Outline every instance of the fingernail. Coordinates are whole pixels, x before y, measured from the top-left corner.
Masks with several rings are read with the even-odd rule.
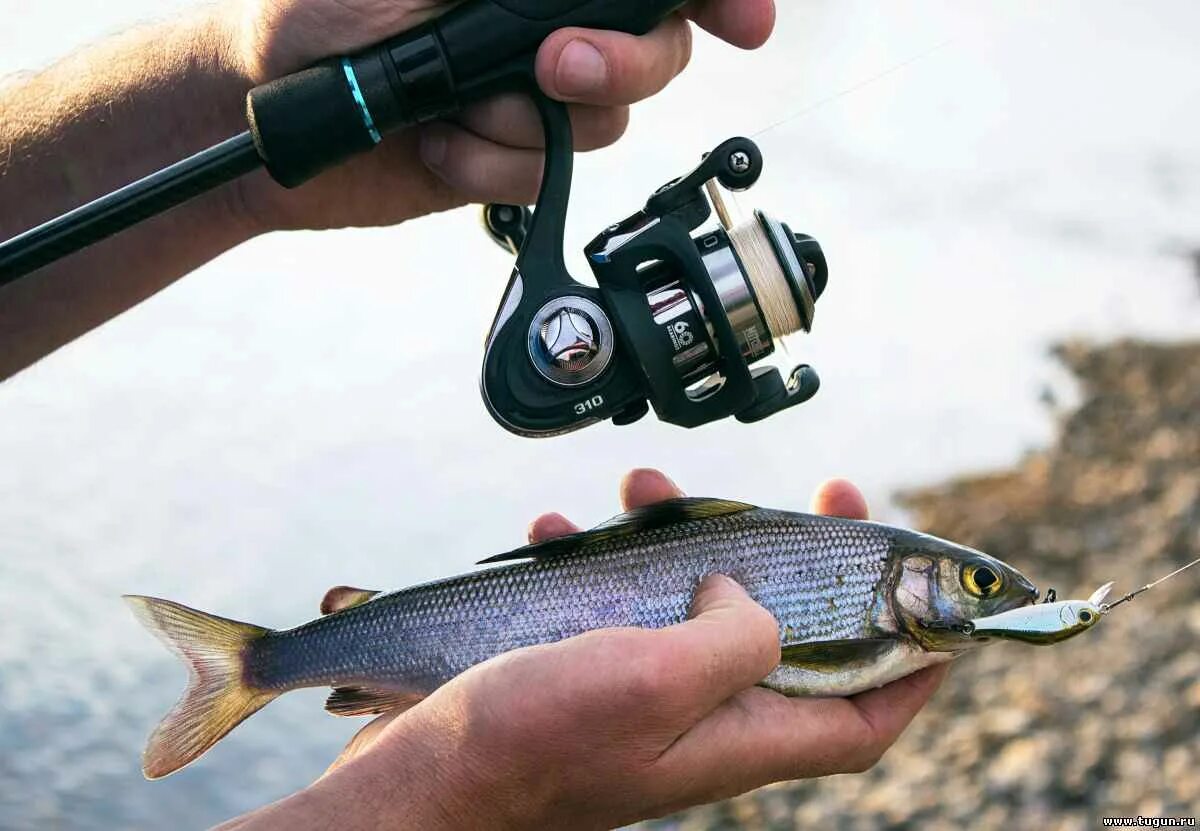
[[[420,154],[423,161],[428,167],[437,168],[443,164],[446,155],[447,145],[445,137],[439,132],[435,130],[426,130],[421,137],[420,146]]]
[[[559,93],[570,97],[581,96],[596,92],[605,85],[608,75],[608,65],[602,53],[586,40],[576,39],[567,44],[562,51],[558,62],[555,83]]]

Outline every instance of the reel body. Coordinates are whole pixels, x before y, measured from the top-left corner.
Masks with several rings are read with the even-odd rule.
[[[746,190],[760,178],[764,160],[751,140],[734,137],[714,149],[693,172],[658,189],[639,212],[605,230],[584,249],[598,288],[589,287],[570,277],[563,259],[563,236],[572,169],[571,132],[564,106],[534,93],[546,132],[546,172],[535,212],[519,206],[491,205],[484,209],[485,227],[497,243],[519,255],[487,343],[481,383],[484,400],[495,420],[513,433],[533,437],[557,436],[608,419],[619,425],[632,424],[653,409],[660,419],[689,429],[732,416],[749,424],[809,400],[819,389],[818,375],[806,364],[793,369],[786,378],[774,365],[754,365],[774,354],[779,338],[811,327],[816,302],[826,286],[829,271],[819,244],[759,212],[748,226],[732,227],[719,190]],[[716,211],[722,227],[697,234]]]

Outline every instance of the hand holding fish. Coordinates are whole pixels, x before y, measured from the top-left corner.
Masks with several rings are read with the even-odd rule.
[[[934,692],[945,668],[935,667],[851,698],[789,698],[757,685],[780,661],[779,629],[774,617],[729,579],[714,576],[697,593],[689,620],[661,630],[605,629],[555,643],[515,651],[473,667],[403,714],[383,716],[358,734],[332,769],[305,791],[231,824],[229,828],[368,827],[421,828],[612,827],[740,793],[774,781],[865,770],[874,764]],[[622,499],[627,510],[681,495],[662,474],[638,470],[623,482]],[[814,511],[865,519],[866,506],[856,488],[837,481],[820,489]],[[539,542],[578,530],[559,515],[546,515],[531,526],[531,541]]]

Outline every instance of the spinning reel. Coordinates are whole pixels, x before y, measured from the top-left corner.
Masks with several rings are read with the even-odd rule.
[[[761,214],[745,226],[733,227],[718,189],[744,190],[762,174],[762,155],[749,139],[733,139],[715,148],[693,172],[659,189],[638,213],[606,230],[585,249],[599,288],[590,288],[572,279],[563,260],[564,226],[572,179],[572,134],[566,106],[539,93],[534,73],[535,51],[551,32],[571,25],[643,34],[684,5],[683,0],[466,0],[413,30],[355,54],[333,59],[253,89],[246,100],[249,130],[0,244],[0,288],[44,266],[262,166],[284,187],[296,187],[324,170],[377,146],[387,133],[451,115],[473,101],[507,90],[529,89],[538,106],[546,136],[546,169],[536,212],[513,206],[491,206],[486,213],[489,232],[519,257],[487,342],[482,385],[486,405],[499,423],[520,436],[553,436],[609,418],[621,425],[639,420],[653,406],[660,419],[690,428],[731,416],[754,422],[810,399],[820,383],[810,367],[799,366],[785,379],[776,368],[762,364],[783,337],[812,326],[815,303],[827,284],[827,267],[818,243]],[[722,226],[693,237],[716,210]]]
[[[756,184],[764,164],[758,147],[748,138],[732,138],[708,153],[696,170],[656,190],[641,211],[605,230],[584,249],[599,288],[591,288],[571,278],[563,260],[564,230],[572,173],[572,135],[565,107],[535,93],[546,134],[546,169],[536,211],[513,205],[485,206],[484,227],[498,244],[518,255],[516,265],[487,340],[482,379],[483,396],[490,413],[504,428],[523,436],[548,438],[608,419],[623,426],[643,418],[652,406],[660,419],[689,429],[731,416],[750,424],[809,400],[819,389],[819,377],[807,364],[794,368],[786,379],[776,366],[756,364],[772,355],[780,338],[811,329],[816,303],[827,285],[828,265],[817,241],[758,211],[753,222],[734,227],[720,190],[742,191]],[[721,227],[692,236],[716,211]]]

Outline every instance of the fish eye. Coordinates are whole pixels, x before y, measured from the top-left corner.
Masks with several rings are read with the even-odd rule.
[[[1086,609],[1082,610],[1078,613],[1078,620],[1082,623],[1089,623],[1092,619],[1092,613]]]
[[[963,569],[961,578],[963,586],[971,594],[981,598],[987,598],[999,593],[1002,581],[1000,575],[990,566],[982,564],[970,564]]]

